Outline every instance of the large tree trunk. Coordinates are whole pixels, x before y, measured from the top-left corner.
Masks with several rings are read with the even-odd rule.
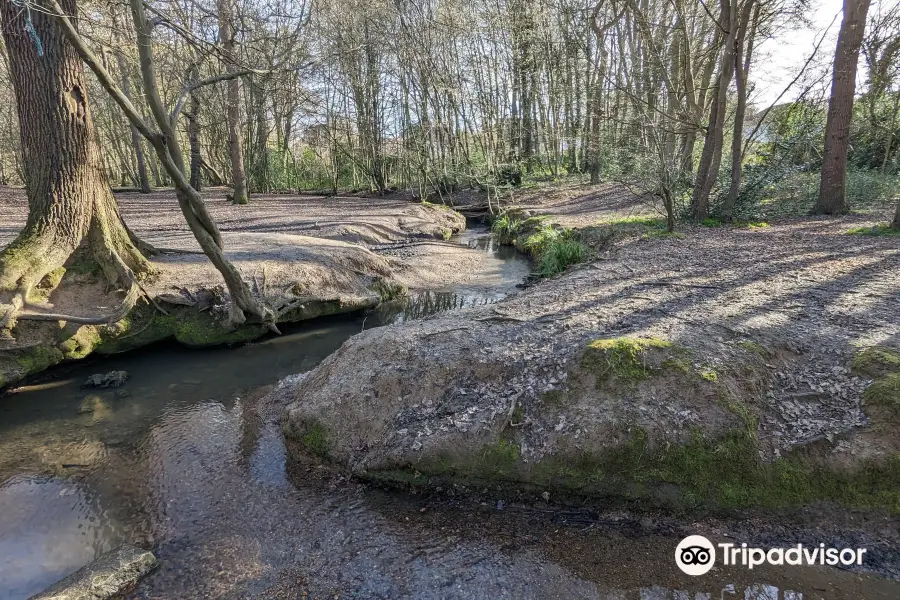
[[[819,196],[814,212],[818,214],[845,214],[849,209],[846,200],[846,170],[850,128],[854,100],[857,66],[870,0],[843,0],[843,17],[835,54],[831,94],[827,116],[824,152],[821,172]]]
[[[19,235],[0,255],[0,290],[14,293],[12,304],[15,311],[27,302],[29,291],[50,272],[58,268],[83,244],[91,257],[100,265],[109,282],[134,290],[136,277],[151,271],[150,265],[133,242],[120,216],[103,169],[100,148],[86,96],[87,87],[81,60],[66,38],[56,18],[48,16],[39,3],[30,12],[35,32],[41,43],[41,53],[26,28],[27,12],[9,2],[0,2],[3,36],[9,55],[11,75],[17,102],[29,211],[27,223]],[[64,0],[65,10],[73,14],[77,11],[75,0]]]
[[[248,195],[240,126],[240,83],[239,78],[233,78],[227,82],[226,99],[226,114],[230,160],[232,171],[232,184],[233,190],[232,201],[236,204],[248,204]],[[231,74],[236,71],[234,51],[235,45],[235,38],[233,24],[232,0],[218,0],[219,39],[227,58],[226,71]]]

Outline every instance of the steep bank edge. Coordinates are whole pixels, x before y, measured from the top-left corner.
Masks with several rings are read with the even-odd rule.
[[[673,507],[781,508],[825,500],[856,508],[900,510],[900,391],[900,352],[883,346],[857,351],[852,363],[828,365],[819,391],[783,393],[780,373],[802,373],[819,358],[794,351],[768,332],[749,330],[725,337],[717,324],[654,327],[615,337],[568,323],[562,317],[529,318],[502,304],[364,333],[353,338],[296,385],[283,422],[293,456],[301,461],[316,456],[366,479],[413,487],[502,487],[563,497],[605,497]],[[817,403],[835,413],[830,422],[811,421],[812,434],[793,431],[788,424],[797,403]],[[515,299],[517,305],[541,306],[544,299],[528,289]],[[555,280],[534,289],[551,296]]]

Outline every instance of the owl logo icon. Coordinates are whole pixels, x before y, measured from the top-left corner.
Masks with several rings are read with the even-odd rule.
[[[693,535],[685,538],[677,545],[675,552],[675,558],[677,566],[686,574],[693,576],[698,576],[707,573],[713,566],[715,562],[715,547],[705,536]]]

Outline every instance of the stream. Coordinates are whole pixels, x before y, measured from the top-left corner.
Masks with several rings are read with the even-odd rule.
[[[457,240],[491,255],[486,269],[467,286],[429,292],[367,314],[330,318],[298,326],[281,335],[236,348],[193,350],[167,344],[116,357],[90,359],[56,369],[46,377],[5,394],[0,405],[0,600],[23,600],[125,541],[154,550],[162,565],[128,597],[145,599],[256,598],[575,599],[693,600],[731,598],[747,600],[854,599],[900,599],[900,584],[831,568],[764,567],[750,572],[720,568],[697,580],[681,574],[671,557],[677,538],[637,532],[623,523],[600,525],[577,511],[558,511],[490,502],[481,503],[403,495],[344,480],[321,468],[288,464],[279,422],[282,406],[269,404],[265,392],[285,377],[308,371],[361,329],[416,318],[439,311],[495,302],[508,295],[529,271],[529,263],[509,248],[497,248],[485,230],[475,230]],[[121,390],[84,390],[80,385],[90,374],[125,369],[131,378]]]

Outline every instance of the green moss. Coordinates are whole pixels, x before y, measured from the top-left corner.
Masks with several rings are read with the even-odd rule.
[[[550,390],[545,392],[541,396],[541,400],[544,405],[551,407],[560,407],[564,404],[566,396],[562,390]]]
[[[621,337],[623,338],[600,339],[590,343],[581,357],[581,367],[597,374],[597,385],[600,386],[606,379],[613,378],[620,381],[634,383],[649,378],[653,373],[653,369],[647,362],[647,351],[655,349],[668,349],[673,347],[671,342],[657,338],[639,338]]]
[[[378,277],[368,288],[378,294],[382,302],[387,302],[399,299],[405,297],[409,290],[403,285],[397,282],[386,280]]]
[[[738,345],[747,351],[762,356],[766,356],[770,353],[765,347],[758,343],[750,340],[739,341]]]
[[[14,360],[22,376],[39,372],[59,363],[64,359],[63,351],[55,347],[45,346],[33,346],[16,353]]]
[[[900,422],[900,352],[883,346],[873,346],[860,351],[855,355],[851,365],[854,372],[865,377],[873,379],[873,383],[863,392],[862,398],[867,406],[886,409],[888,418],[891,422]]]
[[[72,335],[60,343],[59,347],[63,354],[66,360],[76,360],[84,358],[92,352],[102,342],[102,338],[97,328],[93,326],[87,325],[78,327]]]
[[[709,382],[714,382],[712,383],[718,382],[718,375],[715,370],[709,369],[702,369],[699,374],[701,378]]]
[[[693,366],[691,361],[687,358],[683,356],[676,356],[666,359],[662,364],[663,368],[672,370],[687,374],[693,373]]]
[[[510,425],[521,425],[524,421],[525,413],[524,408],[521,404],[517,404],[512,414],[511,418]]]
[[[449,241],[451,238],[453,234],[453,230],[446,228],[445,228],[441,230],[441,236],[444,241]]]
[[[707,217],[700,222],[701,226],[712,228],[721,226],[724,224],[720,219],[712,217]]]
[[[507,441],[488,447],[470,461],[444,459],[416,465],[415,477],[411,477],[412,469],[400,469],[371,474],[370,478],[419,487],[442,485],[447,482],[497,486],[515,489],[548,490],[556,497],[602,497],[678,509],[713,508],[739,509],[800,507],[816,501],[831,501],[853,508],[883,508],[900,513],[900,456],[881,462],[866,462],[854,471],[837,471],[826,468],[816,459],[801,451],[771,462],[761,461],[755,440],[738,430],[718,439],[709,439],[696,432],[683,444],[652,446],[644,430],[634,429],[626,442],[600,455],[580,454],[550,456],[535,464],[525,464],[520,459],[517,446]]]
[[[888,224],[881,224],[873,227],[859,227],[850,229],[846,233],[850,235],[877,236],[896,236],[900,235],[900,229],[894,229]]]
[[[884,407],[889,410],[893,419],[900,419],[900,372],[884,376],[871,384],[863,393],[862,397],[867,405]]]
[[[873,346],[858,352],[854,357],[851,365],[853,370],[858,373],[867,377],[874,378],[878,378],[893,373],[900,373],[900,352],[881,346]]]
[[[307,426],[305,430],[299,438],[299,440],[303,447],[312,454],[321,458],[326,458],[330,446],[325,429],[319,423],[313,423]]]

